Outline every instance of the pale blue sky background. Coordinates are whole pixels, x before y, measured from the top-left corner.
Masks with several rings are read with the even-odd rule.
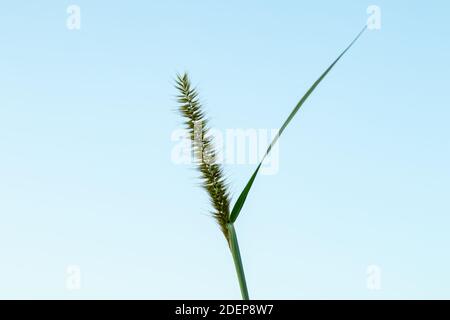
[[[282,136],[280,147],[280,172],[276,175],[258,177],[237,226],[251,297],[266,299],[347,298],[450,298],[450,271],[449,136],[449,5],[447,1],[271,1],[135,1],[121,2],[83,0],[75,1],[14,1],[2,4],[0,27],[0,298],[186,298],[227,299],[240,298],[232,260],[223,237],[208,214],[207,195],[197,185],[195,170],[171,163],[171,132],[182,124],[175,110],[173,80],[175,73],[188,70],[199,89],[213,125],[218,128],[278,128],[302,94],[356,34],[367,20],[366,7],[374,3],[382,8],[382,30],[366,33],[317,90]],[[227,172],[235,195],[240,191],[255,166],[229,166]],[[80,291],[68,291],[65,287],[67,265],[80,265],[83,283]],[[66,7],[73,3],[81,6],[81,31],[69,31],[66,27]],[[382,287],[380,291],[367,290],[366,268],[373,263],[382,268]]]

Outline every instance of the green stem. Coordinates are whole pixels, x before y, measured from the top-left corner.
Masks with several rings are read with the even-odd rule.
[[[245,277],[244,270],[240,253],[236,232],[233,223],[228,223],[227,226],[229,235],[230,243],[230,248],[233,258],[240,287],[241,293],[243,300],[249,300],[249,296]]]

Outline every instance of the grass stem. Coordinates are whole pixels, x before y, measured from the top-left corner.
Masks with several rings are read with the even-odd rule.
[[[244,270],[242,261],[239,248],[236,232],[233,223],[228,223],[227,225],[229,234],[230,248],[233,258],[238,279],[240,287],[242,298],[244,300],[249,300],[249,296],[246,282]]]

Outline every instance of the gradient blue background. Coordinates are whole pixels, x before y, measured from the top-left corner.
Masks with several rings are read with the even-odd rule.
[[[349,298],[450,298],[449,118],[449,5],[447,1],[426,2],[418,1],[135,1],[121,2],[80,0],[76,1],[3,2],[0,20],[0,290],[0,298],[208,298],[240,298],[233,263],[223,237],[208,214],[207,195],[197,186],[196,172],[188,166],[172,164],[170,134],[181,125],[174,98],[173,78],[177,72],[189,71],[215,128],[278,128],[302,94],[365,24],[367,5],[376,4],[382,8],[382,30],[367,32],[320,86],[288,128],[280,143],[280,169],[278,175],[258,177],[237,226],[251,297],[268,299]],[[227,166],[234,196],[240,191],[255,166]],[[78,291],[66,291],[66,266],[75,264],[82,268],[82,288]],[[66,27],[66,8],[70,3],[81,6],[81,31],[69,31]],[[382,289],[377,291],[368,290],[366,268],[374,263],[382,268]]]

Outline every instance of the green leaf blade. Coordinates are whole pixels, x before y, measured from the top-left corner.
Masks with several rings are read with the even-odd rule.
[[[248,194],[252,186],[258,172],[262,164],[262,162],[261,162],[253,174],[245,187],[243,191],[240,195],[234,206],[230,215],[230,222],[234,223],[236,220],[246,200]]]
[[[353,40],[341,53],[325,71],[321,75],[313,84],[305,94],[304,94],[283,124],[278,133],[274,138],[263,157],[257,168],[244,188],[234,206],[230,214],[230,222],[234,223],[239,215],[250,191],[254,181],[261,167],[263,162],[274,146],[278,140],[281,135],[294,117],[305,102],[320,83],[333,68],[337,63],[353,45],[357,41],[367,28],[365,25],[364,27]]]

